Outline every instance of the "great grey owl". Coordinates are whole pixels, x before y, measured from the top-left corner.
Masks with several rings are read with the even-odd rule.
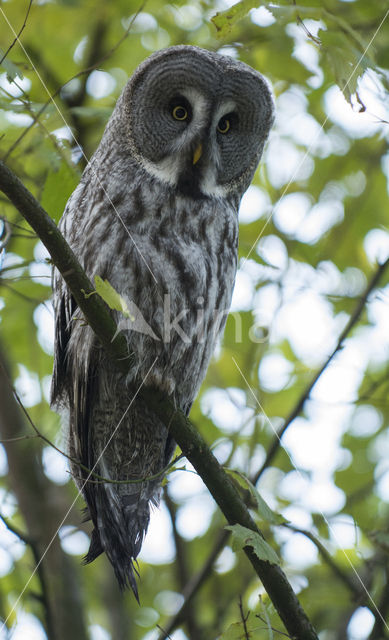
[[[171,461],[175,445],[166,427],[137,395],[140,384],[151,385],[164,391],[187,415],[206,372],[216,342],[223,329],[230,304],[237,265],[238,209],[241,197],[251,182],[273,120],[273,101],[267,83],[260,74],[242,62],[192,46],[176,46],[155,53],[145,60],[132,75],[118,100],[98,148],[68,202],[59,227],[91,280],[96,274],[107,280],[128,303],[129,319],[115,311],[115,318],[126,337],[133,364],[126,377],[117,371],[87,324],[58,272],[54,274],[54,303],[56,328],[52,404],[65,418],[69,455],[83,466],[71,463],[71,472],[86,502],[94,527],[86,563],[106,552],[121,587],[131,586],[137,598],[136,561],[148,526],[150,505],[158,505],[162,477],[152,478]],[[86,469],[119,483],[97,481]]]

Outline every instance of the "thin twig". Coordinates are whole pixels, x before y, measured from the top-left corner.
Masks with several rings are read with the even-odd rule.
[[[144,1],[134,15],[124,34],[114,46],[98,61],[75,74],[55,90],[41,108],[34,116],[32,122],[24,130],[10,147],[2,160],[6,162],[11,154],[31,129],[36,123],[47,108],[52,102],[55,104],[54,100],[66,85],[74,80],[79,78],[84,75],[90,73],[102,65],[120,46],[129,35],[133,24],[139,14],[144,8],[147,0]]]
[[[380,278],[388,265],[388,260],[379,266],[368,285],[363,295],[359,298],[358,303],[350,319],[342,333],[339,339],[335,349],[300,397],[298,401],[286,420],[282,428],[273,442],[267,456],[260,470],[252,477],[251,482],[256,485],[264,470],[268,467],[280,445],[280,439],[287,428],[300,412],[314,385],[337,351],[341,348],[342,344],[359,318],[362,311],[371,292],[377,284]],[[228,539],[224,532],[215,545],[197,576],[202,578],[199,584],[195,583],[189,583],[194,586],[188,586],[186,598],[181,608],[169,622],[167,629],[172,632],[182,621],[184,609],[188,606],[193,596],[210,574],[214,562],[224,547]],[[355,584],[348,583],[348,578],[343,573],[340,577],[347,585],[351,589],[355,592],[356,586]],[[164,636],[160,636],[157,640],[164,640]],[[327,553],[331,562],[333,562],[328,553]],[[316,544],[315,540],[312,541]]]
[[[161,633],[165,639],[172,640],[171,636],[158,624],[157,623],[156,627]]]
[[[18,263],[10,264],[2,268],[2,274],[6,273],[7,272],[16,270],[20,269],[24,269],[28,268],[31,264],[35,263],[35,260],[31,259],[33,260],[28,260]],[[12,237],[16,237],[14,233]],[[11,279],[14,280],[14,278]]]
[[[19,529],[9,522],[9,519],[0,514],[0,518],[9,531],[15,535],[25,544],[31,549],[37,568],[37,572],[41,587],[41,595],[39,599],[42,603],[45,614],[45,618],[47,631],[50,638],[54,638],[54,622],[52,617],[48,594],[46,577],[45,575],[43,566],[39,563],[40,557],[40,553],[37,542],[30,536]]]
[[[41,299],[32,297],[19,291],[13,286],[8,282],[10,281],[14,282],[17,280],[16,278],[12,279],[6,278],[8,279],[1,278],[0,283],[1,281],[1,286],[5,287],[9,291],[14,295],[20,298],[26,302],[36,305],[44,304],[46,296]],[[25,278],[30,281],[32,279],[29,277]],[[21,278],[18,279],[21,280]]]
[[[38,237],[36,233],[33,230],[23,226],[15,222],[11,221],[7,218],[2,217],[2,219],[6,221],[11,227],[14,227],[23,231],[25,235],[16,236],[16,234],[12,233],[13,238],[14,237],[27,237],[33,239],[37,239]],[[8,203],[8,199],[4,198],[5,199],[1,198],[1,199],[4,203]]]
[[[95,296],[85,297],[84,292],[91,293],[94,289],[76,257],[55,225],[46,212],[16,176],[0,161],[0,187],[39,235],[89,324],[96,334],[100,342],[115,363],[119,371],[126,375],[132,362],[125,336],[117,333],[116,325],[104,302]],[[258,536],[264,536],[256,524],[234,485],[210,450],[203,438],[184,413],[176,407],[169,396],[158,388],[142,386],[138,394],[146,404],[169,429],[171,435],[201,477],[229,524],[233,525],[238,523],[254,532]],[[285,574],[278,564],[272,564],[258,557],[251,546],[245,546],[243,550],[270,597],[287,631],[300,640],[318,640],[318,636]]]
[[[265,629],[271,632],[271,638],[273,638],[273,632],[278,634],[281,636],[288,638],[289,640],[293,640],[290,635],[273,627],[269,624],[268,616],[267,615],[267,619],[256,613],[255,617],[257,618],[266,625]]]
[[[178,590],[182,593],[189,579],[190,573],[189,564],[187,554],[187,548],[185,542],[179,533],[176,522],[177,508],[165,486],[164,497],[164,501],[169,513],[171,522],[176,553],[175,554],[176,560],[175,564],[176,574],[176,579]],[[192,606],[186,608],[185,618],[184,622],[191,640],[199,640],[202,635],[198,627],[197,618],[198,618],[196,610],[192,601]]]
[[[61,455],[65,457],[79,467],[89,475],[94,477],[95,481],[88,477],[88,483],[111,484],[138,484],[150,481],[158,478],[164,475],[181,459],[185,457],[182,453],[176,456],[171,462],[158,472],[152,475],[140,478],[123,480],[107,478],[91,470],[79,461],[60,449],[43,434],[39,431],[22,402],[17,392],[9,378],[2,362],[0,362],[0,365],[6,378],[8,385],[21,409],[35,433],[35,436],[30,437],[37,437],[41,439]],[[29,436],[23,436],[19,438],[11,439],[15,441],[28,438]]]
[[[4,60],[8,55],[11,50],[19,39],[26,25],[30,11],[33,1],[34,0],[30,0],[24,20],[23,24],[18,33],[9,47],[3,56],[0,61],[0,65],[2,64]]]
[[[10,523],[8,519],[0,513],[0,520],[3,522],[7,529],[15,535],[24,543],[31,546],[33,543],[32,539],[27,534],[23,532],[18,528]]]
[[[293,4],[296,8],[296,20],[297,24],[301,26],[303,29],[308,38],[313,41],[316,45],[321,46],[321,40],[317,37],[312,34],[307,27],[297,11],[296,0],[293,0]]]
[[[364,595],[359,586],[346,572],[342,570],[340,566],[335,562],[330,554],[322,543],[313,533],[308,530],[294,526],[289,523],[284,523],[282,526],[296,533],[299,533],[311,540],[318,550],[324,561],[336,576],[347,588],[352,594],[357,599]]]
[[[35,439],[41,437],[36,434],[34,435],[27,435],[26,433],[26,435],[15,437],[14,438],[0,439],[0,444],[17,442],[30,439]]]
[[[29,423],[34,431],[37,437],[41,439],[47,444],[54,449],[59,453],[74,462],[76,462],[73,458],[62,451],[43,434],[39,430],[34,423],[25,407],[24,406],[15,388],[14,387],[2,362],[0,360],[0,367],[3,372],[8,385],[18,404],[26,418]]]
[[[179,454],[167,465],[162,469],[154,474],[140,478],[123,480],[119,479],[112,479],[102,476],[95,472],[90,470],[84,465],[77,461],[71,460],[86,472],[96,479],[89,478],[86,480],[82,477],[76,479],[89,484],[113,484],[117,485],[124,484],[124,485],[131,484],[140,484],[157,479],[164,475],[181,459],[185,457],[183,454]],[[183,469],[187,472],[191,472],[191,470]]]
[[[240,594],[239,599],[239,609],[242,622],[244,630],[245,638],[245,640],[250,640],[249,632],[247,626],[247,621],[249,617],[250,613],[250,611],[248,611],[246,615],[244,613],[242,600],[242,596]]]
[[[270,465],[280,446],[283,435],[290,425],[301,412],[310,395],[313,388],[323,373],[335,356],[342,348],[345,340],[358,321],[365,307],[368,297],[377,285],[379,281],[389,264],[389,257],[386,261],[379,265],[369,282],[363,294],[360,298],[354,310],[340,336],[334,349],[318,371],[316,372],[282,426],[276,433],[268,449],[264,463],[251,480],[252,484],[256,484],[266,468]]]
[[[169,636],[165,634],[171,633],[182,623],[185,618],[187,608],[190,607],[193,599],[204,583],[210,575],[214,564],[217,558],[227,542],[230,536],[230,531],[226,530],[221,530],[212,550],[200,570],[191,578],[182,591],[182,595],[184,596],[184,601],[180,608],[172,618],[168,622],[166,626],[165,624],[166,630],[158,638],[158,640],[165,640]]]

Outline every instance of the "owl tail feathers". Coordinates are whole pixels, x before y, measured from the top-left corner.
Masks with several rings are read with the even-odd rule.
[[[127,588],[131,588],[138,603],[140,603],[137,585],[135,576],[139,577],[139,573],[135,565],[137,564],[136,559],[131,558],[128,554],[122,555],[121,551],[116,545],[114,550],[108,547],[104,549],[101,542],[100,535],[97,529],[93,529],[89,550],[83,560],[83,564],[89,564],[105,551],[110,562],[113,567],[120,589],[123,591]]]
[[[121,590],[131,588],[139,604],[139,598],[136,580],[139,576],[136,559],[140,551],[144,537],[148,527],[150,515],[149,501],[158,503],[154,497],[150,498],[149,490],[145,492],[145,487],[130,495],[119,496],[113,485],[97,485],[93,498],[93,507],[88,499],[89,510],[95,527],[92,533],[89,551],[83,560],[85,564],[90,563],[102,553],[105,552],[113,568]]]

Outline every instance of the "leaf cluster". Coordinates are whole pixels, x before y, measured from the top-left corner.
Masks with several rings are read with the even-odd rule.
[[[186,0],[172,4],[149,0],[145,5],[117,0],[110,3],[72,0],[33,4],[19,39],[1,62],[0,91],[1,154],[56,222],[98,141],[115,102],[128,76],[149,53],[164,46],[186,42],[234,55],[266,74],[274,87],[278,116],[260,169],[242,205],[239,270],[233,307],[221,345],[190,416],[239,486],[255,517],[259,518],[267,542],[232,527],[233,536],[221,533],[225,524],[188,467],[170,473],[161,520],[165,531],[157,560],[146,552],[140,563],[142,608],[118,596],[105,558],[79,571],[78,566],[89,530],[75,506],[65,523],[82,537],[60,542],[83,592],[82,614],[113,638],[146,639],[158,636],[157,625],[173,634],[176,627],[190,640],[277,637],[282,625],[239,549],[250,543],[261,559],[282,564],[323,640],[351,638],[360,618],[370,640],[388,637],[389,597],[387,464],[389,405],[388,270],[383,273],[339,352],[305,400],[298,417],[292,421],[268,465],[266,457],[285,421],[300,401],[311,378],[330,354],[388,248],[388,126],[384,106],[388,101],[389,19],[384,20],[387,7],[381,0],[274,2],[240,2],[229,8],[212,1]],[[12,228],[0,276],[0,340],[10,366],[12,380],[34,423],[54,443],[63,448],[59,419],[48,407],[48,392],[52,361],[51,266],[39,240],[4,196],[0,198],[0,214]],[[1,565],[0,614],[5,621],[31,573],[33,551],[2,524],[0,542],[9,565]],[[58,457],[50,468],[47,446],[34,441],[34,459],[65,513],[77,494]],[[22,497],[4,457],[1,470],[1,513],[23,532],[27,529]],[[35,575],[22,600],[24,609],[47,629],[39,577]],[[29,6],[20,0],[10,0],[0,8],[18,34]],[[16,38],[5,20],[0,23],[0,40],[4,54]],[[21,624],[18,607],[10,616],[6,625]],[[11,444],[21,459],[28,441]],[[123,40],[131,19],[140,8],[142,13]],[[203,571],[201,586],[194,590],[192,581]],[[107,291],[113,306],[123,302]],[[245,628],[241,611],[251,611]],[[177,614],[186,597],[190,604]],[[97,281],[104,296],[104,283]]]

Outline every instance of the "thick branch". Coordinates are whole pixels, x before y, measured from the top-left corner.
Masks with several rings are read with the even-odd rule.
[[[0,188],[7,196],[37,234],[49,252],[53,262],[61,273],[77,303],[92,328],[112,357],[117,361],[117,366],[125,373],[129,368],[127,344],[122,334],[118,334],[113,343],[112,340],[116,332],[116,325],[102,299],[98,295],[86,296],[95,290],[85,273],[78,262],[76,257],[62,236],[54,222],[16,175],[8,169],[4,163],[0,161]]]
[[[129,367],[126,343],[124,337],[111,341],[116,329],[107,309],[97,296],[85,298],[83,291],[91,292],[92,287],[77,260],[51,219],[21,182],[4,164],[0,162],[0,187],[34,229],[48,250],[54,263],[61,273],[90,325],[93,329],[110,355],[116,360],[121,370],[125,371]],[[143,388],[140,393],[165,424],[169,426],[172,435],[201,477],[230,524],[238,523],[256,532],[260,533],[248,510],[231,480],[221,467],[201,436],[181,411],[177,410],[169,399],[158,390]],[[280,567],[259,559],[250,547],[245,547],[245,552],[255,571],[261,580],[289,634],[297,640],[317,640],[317,635]]]
[[[389,259],[386,262],[378,266],[356,306],[333,351],[320,368],[314,375],[312,379],[300,396],[296,404],[290,412],[281,428],[274,438],[270,446],[265,460],[260,468],[251,479],[252,484],[256,484],[263,473],[270,465],[281,444],[281,438],[289,426],[302,410],[314,386],[335,355],[342,347],[344,342],[359,319],[370,294],[377,285],[380,278],[389,264]],[[229,535],[224,535],[216,543],[204,565],[197,575],[202,577],[200,584],[191,580],[188,584],[187,594],[184,603],[175,616],[171,619],[166,627],[166,632],[170,633],[181,623],[183,612],[190,602],[192,596],[209,574],[214,562],[226,543]],[[358,490],[348,498],[348,506],[351,501],[357,501],[362,496],[370,492],[374,481]],[[387,381],[387,374],[381,379],[376,382],[374,387]],[[326,559],[331,566],[333,562],[327,551]],[[167,636],[161,634],[158,640],[162,640]],[[354,591],[355,585],[350,583],[349,587]],[[338,576],[343,580],[343,576]],[[365,396],[370,397],[369,393]]]
[[[142,390],[142,394],[154,411],[169,428],[171,433],[200,476],[230,524],[238,523],[247,528],[260,533],[246,506],[240,497],[234,485],[206,444],[203,438],[182,412],[173,407],[165,395],[158,390]],[[316,634],[300,605],[285,575],[280,567],[261,560],[256,556],[251,547],[245,547],[245,552],[266,590],[291,637],[300,640],[312,640],[317,638]]]

